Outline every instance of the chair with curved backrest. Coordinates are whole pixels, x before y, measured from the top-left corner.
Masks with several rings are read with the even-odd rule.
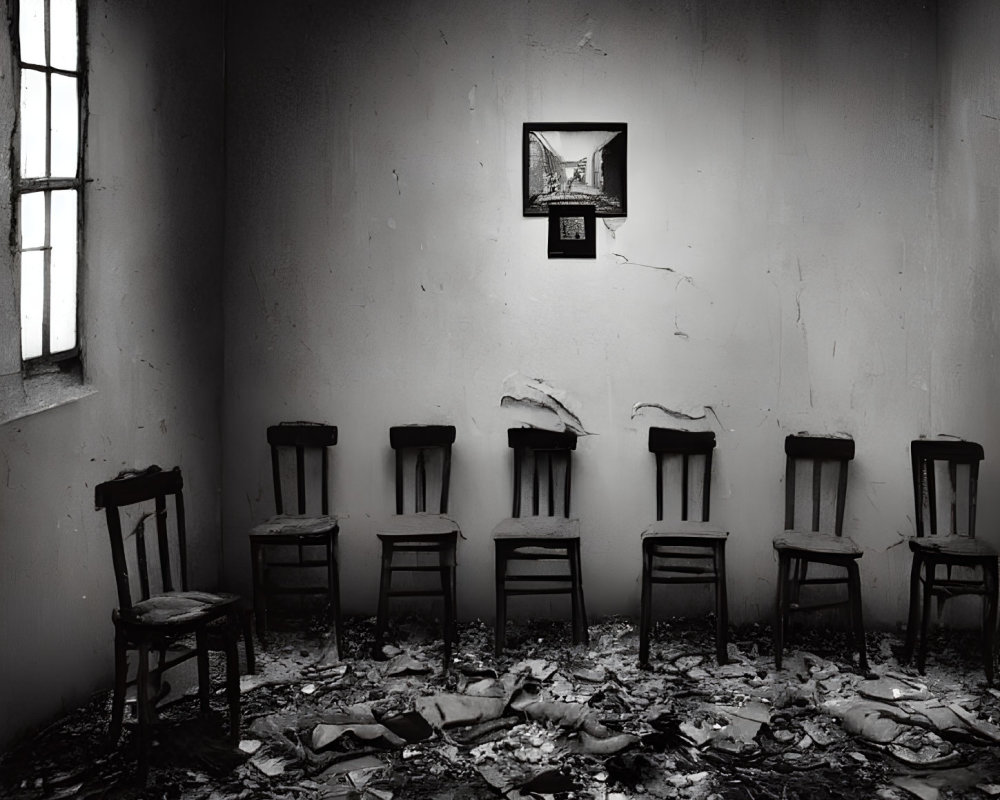
[[[643,569],[641,598],[639,664],[648,666],[652,623],[652,590],[654,584],[713,584],[715,588],[716,628],[716,659],[720,665],[727,662],[728,614],[725,557],[727,532],[709,523],[712,458],[716,440],[713,431],[698,432],[650,427],[647,446],[656,458],[656,520],[642,532]],[[680,461],[679,512],[664,520],[664,493],[668,462]],[[700,510],[698,521],[689,519],[689,507],[692,492]],[[700,461],[700,481],[691,479],[691,473]]]
[[[257,633],[262,645],[266,646],[268,598],[275,595],[325,595],[330,619],[335,628],[338,656],[343,654],[337,550],[339,527],[336,516],[331,514],[329,499],[329,449],[338,442],[338,427],[330,425],[307,422],[284,422],[267,428],[267,439],[270,449],[276,515],[253,528],[249,536],[251,551],[255,616]],[[283,489],[282,453],[294,454],[296,514],[286,513]],[[279,582],[272,579],[275,572],[315,573],[323,570],[323,583]],[[273,547],[279,554],[278,559],[267,557]],[[279,553],[295,552],[295,559],[285,555],[282,561]]]
[[[982,653],[987,680],[992,685],[994,678],[994,649],[998,595],[998,553],[992,546],[976,538],[976,510],[979,466],[984,457],[983,447],[975,442],[949,440],[943,441],[922,439],[911,441],[911,465],[915,510],[915,536],[908,541],[912,556],[908,621],[903,660],[910,661],[919,635],[917,666],[920,673],[924,673],[928,643],[928,632],[932,598],[937,598],[939,615],[948,599],[963,595],[977,595],[983,598]],[[942,535],[938,527],[944,514],[946,534]]]
[[[862,602],[858,561],[863,554],[860,548],[851,538],[842,536],[846,501],[848,466],[855,453],[855,442],[850,438],[791,435],[785,439],[786,467],[785,494],[785,532],[774,537],[773,546],[779,557],[779,566],[774,627],[774,647],[776,668],[781,669],[785,633],[791,613],[845,606],[849,608],[854,642],[859,654],[859,668],[865,672],[868,667],[862,613]],[[848,599],[805,605],[799,603],[802,586],[832,585],[847,584]],[[846,576],[808,577],[808,567],[812,563],[844,568]],[[796,476],[800,465],[811,471],[811,486],[804,499],[798,497]],[[796,527],[796,506],[801,503],[809,511],[810,523],[808,527]],[[824,480],[823,466],[830,463],[836,467],[835,480]],[[834,513],[832,533],[820,533],[821,526],[830,531],[829,518],[823,515],[823,510]]]
[[[582,583],[579,520],[570,517],[572,451],[576,449],[577,438],[574,433],[524,428],[508,429],[508,444],[513,450],[513,515],[494,527],[496,612],[495,633],[495,652],[500,654],[504,648],[508,596],[570,594],[574,643],[586,643],[589,638]],[[510,574],[507,567],[514,561],[541,562],[566,562],[566,572],[540,574],[532,572]],[[531,503],[531,515],[522,515],[522,492]]]
[[[395,452],[395,515],[377,527],[377,535],[381,543],[381,567],[374,651],[376,657],[380,656],[387,627],[390,598],[440,596],[443,601],[443,667],[450,668],[453,645],[457,638],[456,595],[457,540],[461,533],[459,524],[447,514],[448,510],[452,446],[457,435],[453,425],[405,425],[390,427],[390,445]],[[441,588],[392,586],[394,574],[437,572]],[[436,482],[438,490],[436,505],[428,510],[428,487],[433,488]],[[435,556],[436,563],[428,564],[421,556]]]
[[[144,774],[148,767],[155,698],[150,695],[151,683],[158,688],[164,671],[189,658],[197,657],[201,713],[209,712],[209,649],[222,649],[226,655],[226,691],[229,709],[230,738],[234,744],[239,741],[240,699],[238,643],[245,618],[238,595],[188,591],[187,549],[182,477],[179,468],[164,471],[154,466],[143,471],[126,473],[95,487],[96,508],[104,509],[110,538],[119,604],[112,614],[115,630],[115,678],[109,739],[116,744],[122,729],[126,694],[129,650],[138,651],[136,684],[140,769]],[[152,557],[147,551],[145,524],[149,517],[154,517],[156,537]],[[129,564],[134,560],[139,581],[139,599],[134,601]],[[168,660],[164,655],[182,645],[193,635],[194,645]],[[137,549],[133,560],[126,555],[126,539],[131,539]],[[160,654],[156,669],[151,673],[149,659],[151,650]],[[248,637],[248,669],[253,672],[253,659]],[[157,592],[152,587],[158,577],[161,591]],[[126,534],[122,519],[127,520],[130,533]]]

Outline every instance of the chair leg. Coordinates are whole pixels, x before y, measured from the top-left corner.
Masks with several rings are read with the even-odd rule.
[[[139,740],[139,771],[143,781],[148,773],[149,767],[152,736],[153,710],[151,706],[153,700],[150,696],[149,646],[148,642],[140,642],[138,646],[138,655],[136,683],[136,694]]]
[[[392,575],[391,566],[393,558],[393,548],[391,542],[383,541],[382,546],[381,568],[375,636],[373,651],[374,657],[379,658],[382,650],[387,624],[388,609]]]
[[[505,640],[506,612],[506,598],[505,585],[507,561],[507,552],[501,543],[495,542],[495,621],[494,644],[495,654],[499,655],[503,652]]]
[[[728,661],[728,611],[727,582],[725,556],[725,542],[723,541],[714,548],[716,584],[716,655],[718,665],[725,665]]]
[[[198,692],[200,713],[204,715],[210,712],[210,693],[209,656],[207,636],[207,632],[203,627],[196,630],[196,654],[198,677]],[[226,631],[227,640],[230,632]]]
[[[337,535],[335,531],[327,541],[328,593],[329,610],[331,621],[335,628],[335,640],[338,658],[344,658],[344,647],[340,598],[338,547]]]
[[[998,564],[996,556],[983,566],[985,590],[983,598],[984,608],[983,656],[986,677],[989,686],[993,686],[995,674],[995,640],[997,620],[998,586]]]
[[[801,585],[807,579],[808,562],[802,559],[794,559],[792,574],[788,595],[788,607],[796,607],[800,605]]]
[[[931,615],[931,607],[937,564],[934,558],[925,558],[923,562],[924,575],[919,646],[917,656],[917,669],[920,674],[924,674],[928,647],[929,624]]]
[[[849,605],[851,612],[851,625],[854,636],[859,658],[859,669],[863,672],[868,672],[868,665],[865,635],[863,621],[863,613],[859,565],[854,560],[848,564],[848,577]]]
[[[581,542],[577,539],[573,543],[571,548],[572,568],[574,576],[573,584],[575,592],[574,635],[574,643],[585,644],[589,643],[589,629],[586,612],[582,576]]]
[[[114,646],[115,650],[114,658],[115,666],[114,684],[111,717],[108,736],[108,744],[110,748],[116,747],[121,735],[123,724],[128,667],[127,650],[127,643],[123,634],[120,630],[116,629]]]
[[[262,648],[266,648],[266,625],[267,621],[265,575],[265,546],[258,542],[251,540],[252,583],[254,612],[257,634]]]
[[[578,570],[578,563],[575,555],[577,544],[571,542],[566,544],[565,555],[569,569],[571,609],[571,622],[572,640],[574,644],[581,644],[580,608],[580,593],[578,589],[580,577]]]
[[[456,626],[455,615],[455,594],[454,590],[455,576],[454,560],[455,556],[454,543],[450,547],[446,545],[439,550],[440,570],[444,611],[443,616],[443,667],[446,671],[451,667],[453,640]]]
[[[784,641],[787,596],[790,562],[790,556],[781,550],[779,554],[779,564],[775,606],[773,638],[775,665],[776,669],[782,669],[782,657]]]
[[[650,639],[652,623],[652,571],[654,546],[652,542],[644,541],[642,546],[643,550],[642,556],[643,560],[642,579],[640,602],[639,643],[639,667],[647,667],[649,663]]]
[[[226,688],[228,704],[230,740],[233,745],[237,745],[240,740],[240,678],[238,649],[241,626],[239,622],[234,616],[228,620],[225,642],[226,650]]]
[[[244,642],[247,673],[252,674],[256,673],[255,654],[253,640],[252,620],[253,612],[249,610],[240,610],[242,633]]]
[[[920,609],[921,611],[920,589],[922,562],[921,554],[914,552],[912,558],[910,580],[910,589],[907,627],[902,656],[903,663],[909,663],[912,659],[917,640],[918,628],[921,623]]]

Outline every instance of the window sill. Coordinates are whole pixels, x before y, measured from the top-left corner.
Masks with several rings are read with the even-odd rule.
[[[78,374],[55,372],[27,377],[18,375],[0,377],[0,426],[54,408],[76,401],[97,393],[96,387],[81,382]]]

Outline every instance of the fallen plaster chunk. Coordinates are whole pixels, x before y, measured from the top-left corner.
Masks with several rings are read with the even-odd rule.
[[[542,379],[528,377],[520,373],[513,373],[504,379],[502,387],[501,407],[516,409],[533,417],[538,412],[542,412],[545,423],[537,426],[532,419],[521,419],[533,427],[551,427],[559,431],[569,431],[579,436],[588,435],[580,419],[568,406],[570,404],[565,391],[551,386]]]

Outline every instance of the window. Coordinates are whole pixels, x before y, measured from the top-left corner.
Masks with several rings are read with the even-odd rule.
[[[28,370],[79,356],[78,294],[82,205],[85,77],[77,0],[12,0],[16,34],[19,98],[18,134],[15,138],[14,206],[17,223],[15,227],[19,256],[21,363]]]

